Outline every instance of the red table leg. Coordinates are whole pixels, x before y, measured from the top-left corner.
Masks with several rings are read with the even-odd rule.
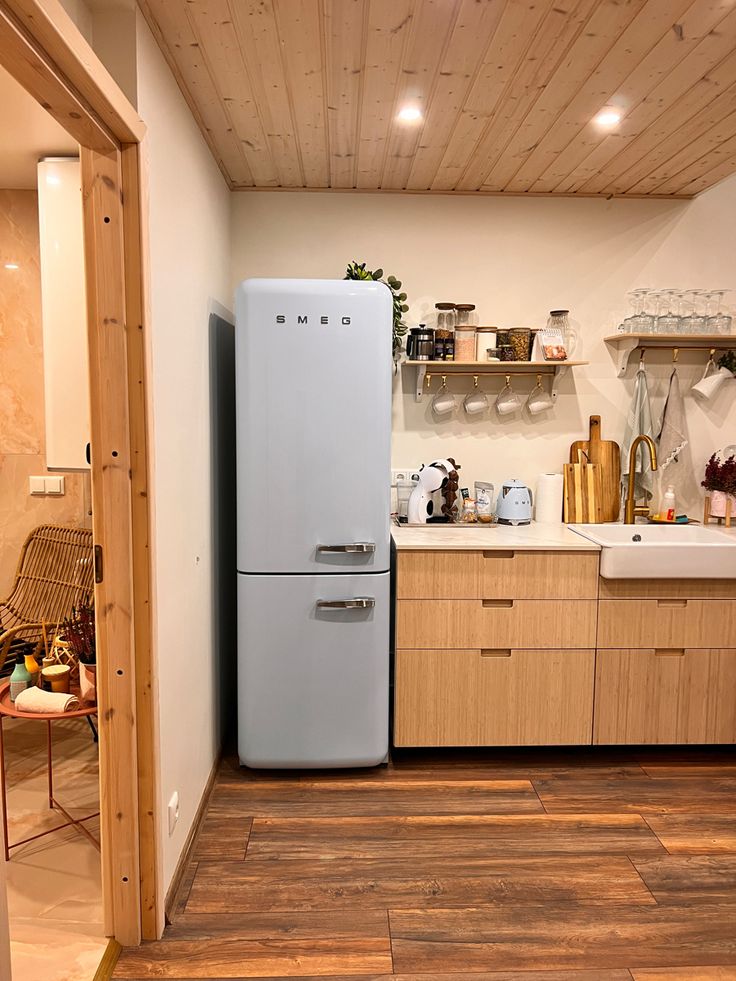
[[[9,861],[10,855],[8,831],[8,821],[6,791],[6,774],[4,744],[4,737],[3,716],[0,714],[0,768],[1,772],[0,789],[2,800],[3,824],[3,830],[5,861]]]
[[[52,810],[54,806],[53,789],[53,771],[52,748],[52,724],[51,720],[47,720],[47,759],[48,781],[49,807]]]

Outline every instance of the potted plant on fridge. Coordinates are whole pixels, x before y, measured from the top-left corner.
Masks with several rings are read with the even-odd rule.
[[[388,287],[391,293],[393,306],[392,315],[393,341],[392,342],[394,359],[398,358],[401,350],[404,336],[408,329],[403,320],[403,315],[410,310],[406,302],[407,294],[401,291],[402,283],[390,274],[385,280],[383,268],[374,271],[366,269],[366,262],[360,263],[353,261],[348,264],[346,271],[345,279],[354,280],[383,281]]]
[[[729,525],[731,517],[736,517],[736,456],[732,454],[723,460],[718,453],[714,453],[707,463],[702,486],[709,492],[706,504],[706,514],[713,517],[725,517]]]
[[[64,621],[62,627],[62,633],[79,664],[80,693],[83,702],[96,703],[96,638],[94,610],[91,605],[84,603],[72,609],[71,616]]]

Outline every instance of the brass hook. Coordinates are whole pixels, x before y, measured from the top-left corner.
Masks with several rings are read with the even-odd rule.
[[[673,364],[677,364],[679,355],[679,348],[675,347],[674,349],[673,347]]]
[[[474,388],[478,387],[479,380],[479,376],[474,374],[473,378],[474,382]]]
[[[442,386],[443,388],[446,387],[446,383],[447,375],[442,375]]]
[[[537,386],[541,387],[542,381],[542,376],[540,372],[536,377],[536,382]]]
[[[506,374],[505,377],[505,383],[507,387],[510,385],[510,374]]]
[[[431,383],[432,375],[433,374],[429,373],[426,376],[426,383],[428,390],[429,390]]]
[[[640,350],[640,365],[642,365],[645,359],[646,348],[642,347]]]

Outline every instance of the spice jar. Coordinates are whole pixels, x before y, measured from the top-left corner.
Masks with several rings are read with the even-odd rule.
[[[455,362],[474,362],[476,355],[476,332],[474,326],[457,326],[455,330]]]
[[[510,342],[514,355],[513,361],[528,361],[531,335],[530,328],[514,328],[509,331],[510,338]]]
[[[461,326],[470,326],[473,322],[472,314],[475,309],[475,304],[463,303],[459,304],[455,304],[455,323],[456,327]]]
[[[486,361],[490,357],[496,357],[496,328],[492,327],[476,327],[476,361]]]
[[[510,344],[510,340],[509,331],[506,329],[503,330],[499,329],[496,333],[496,343],[497,347],[498,347]]]
[[[496,352],[498,357],[501,362],[509,362],[515,360],[513,347],[509,344],[497,345]]]

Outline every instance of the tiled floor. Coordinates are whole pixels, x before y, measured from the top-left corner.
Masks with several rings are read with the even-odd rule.
[[[103,931],[99,853],[87,839],[71,828],[13,850],[7,868],[10,916],[13,981],[91,981],[107,944]],[[62,815],[48,810],[47,801],[45,724],[20,720],[5,720],[9,797],[9,830],[11,842],[64,822]],[[97,749],[85,719],[53,723],[56,795],[75,817],[98,810]],[[97,818],[86,825],[98,837],[99,823]]]
[[[222,765],[199,840],[180,891],[174,918],[162,941],[124,952],[114,974],[121,979],[329,978],[338,981],[542,981],[736,981],[736,755],[733,750],[651,750],[490,752],[405,754],[378,771],[285,774],[242,771],[232,759]]]

